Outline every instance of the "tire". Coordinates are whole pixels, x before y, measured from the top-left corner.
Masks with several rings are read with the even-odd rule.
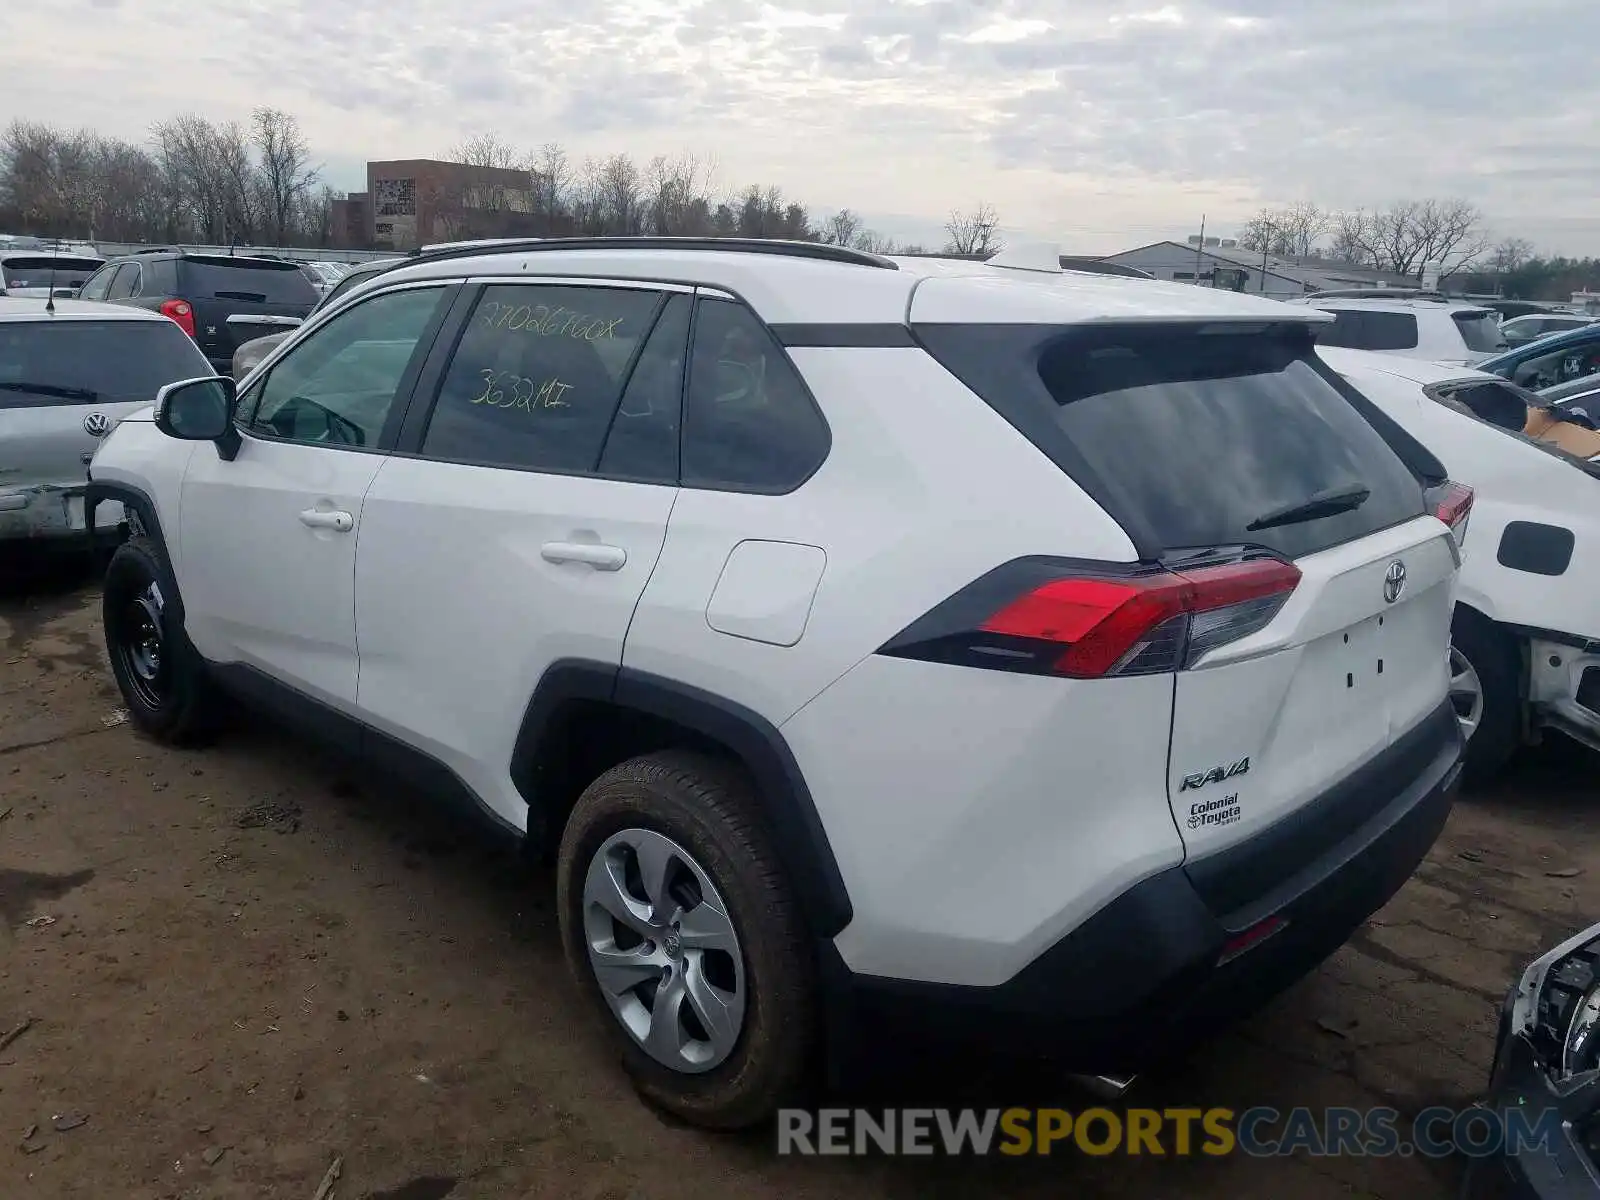
[[[188,641],[170,603],[178,592],[162,553],[151,540],[141,537],[126,541],[112,553],[105,575],[102,614],[106,647],[112,670],[132,722],[142,731],[163,743],[193,746],[214,733],[221,700],[207,676],[203,660]]]
[[[1463,783],[1470,788],[1486,785],[1496,777],[1522,742],[1522,662],[1516,642],[1490,620],[1473,612],[1458,610],[1452,625],[1452,701],[1456,704],[1458,717],[1463,716],[1461,659],[1477,679],[1481,701],[1477,708],[1476,726],[1469,735],[1464,756]]]
[[[566,824],[558,853],[557,886],[562,939],[569,967],[602,1016],[636,1089],[647,1101],[691,1124],[710,1129],[739,1129],[769,1120],[778,1108],[801,1101],[811,1086],[820,1040],[816,972],[800,914],[741,770],[717,759],[684,752],[663,752],[626,761],[603,774],[584,791]],[[681,1010],[694,1015],[669,1022],[662,1041],[690,1048],[668,1060],[646,1048],[656,1011],[675,986],[682,993]],[[611,977],[616,1002],[607,998],[592,958],[594,945],[651,959]],[[716,986],[715,996],[743,998],[739,1020],[725,1019],[721,1041],[699,1017],[708,983]],[[632,925],[617,920],[594,899],[617,868],[634,905]],[[693,947],[690,939],[718,926],[713,896],[720,894],[733,935],[733,951]],[[667,863],[663,891],[673,893],[666,905],[651,906],[640,863]],[[676,925],[652,914],[682,905],[682,921]],[[722,1010],[726,1016],[741,1007],[734,1002]]]

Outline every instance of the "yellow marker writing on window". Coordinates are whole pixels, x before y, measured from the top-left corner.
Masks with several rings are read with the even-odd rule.
[[[528,332],[542,337],[563,336],[578,340],[595,341],[617,337],[623,317],[606,317],[558,306],[553,309],[545,305],[511,305],[487,300],[482,307],[484,328]]]
[[[542,381],[516,375],[509,372],[484,369],[479,372],[484,384],[483,391],[471,399],[470,403],[495,408],[518,409],[531,412],[539,408],[571,407],[564,398],[573,386],[553,377]]]

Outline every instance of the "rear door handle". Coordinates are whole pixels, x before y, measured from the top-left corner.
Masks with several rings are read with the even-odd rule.
[[[616,571],[622,568],[627,558],[625,550],[616,546],[594,543],[550,542],[541,546],[541,556],[545,561],[557,564],[568,563],[582,563],[603,571]]]
[[[314,508],[305,510],[299,513],[299,520],[306,526],[318,529],[330,529],[340,532],[348,532],[353,529],[354,521],[352,514],[348,512],[319,510]]]

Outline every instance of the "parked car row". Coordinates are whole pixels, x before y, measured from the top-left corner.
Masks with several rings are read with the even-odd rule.
[[[126,533],[104,580],[106,650],[130,716],[149,735],[177,743],[211,736],[231,695],[458,802],[557,864],[556,905],[568,961],[645,1097],[710,1128],[754,1124],[848,1064],[862,1037],[1042,1052],[1113,1087],[1249,1011],[1327,957],[1407,880],[1443,826],[1462,768],[1483,779],[1541,727],[1600,739],[1600,679],[1591,590],[1594,468],[1557,403],[1464,361],[1482,353],[1484,310],[1412,302],[1416,345],[1371,354],[1328,344],[1340,315],[1229,292],[1060,270],[1058,256],[1009,251],[985,263],[876,255],[814,244],[601,237],[456,246],[365,267],[292,314],[206,256],[130,256],[93,276],[124,303],[31,303],[18,329],[162,328],[174,355],[140,383],[150,403],[103,410],[108,380],[43,374],[38,350],[13,349],[13,394],[94,437],[78,528],[97,528],[110,505]],[[248,292],[246,316],[300,321],[257,342],[179,337],[168,309]],[[1401,353],[1451,336],[1443,366]]]

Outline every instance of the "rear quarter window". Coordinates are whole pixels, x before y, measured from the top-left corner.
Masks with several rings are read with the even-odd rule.
[[[1319,331],[1317,341],[1321,345],[1378,351],[1414,349],[1418,344],[1418,329],[1415,314],[1348,309],[1333,310],[1334,322]]]
[[[1347,394],[1348,385],[1314,359],[1311,335],[1303,328],[1272,326],[1225,333],[1222,326],[1073,327],[943,325],[918,327],[917,333],[931,353],[1073,477],[1130,531],[1154,539],[1162,551],[1254,543],[1292,558],[1319,551],[1423,515],[1422,480]],[[1368,497],[1355,509],[1260,528],[1262,520],[1324,492],[1366,488]]]
[[[213,374],[193,342],[172,321],[69,321],[56,322],[0,322],[0,409],[54,404],[114,403],[153,400],[161,385]]]

